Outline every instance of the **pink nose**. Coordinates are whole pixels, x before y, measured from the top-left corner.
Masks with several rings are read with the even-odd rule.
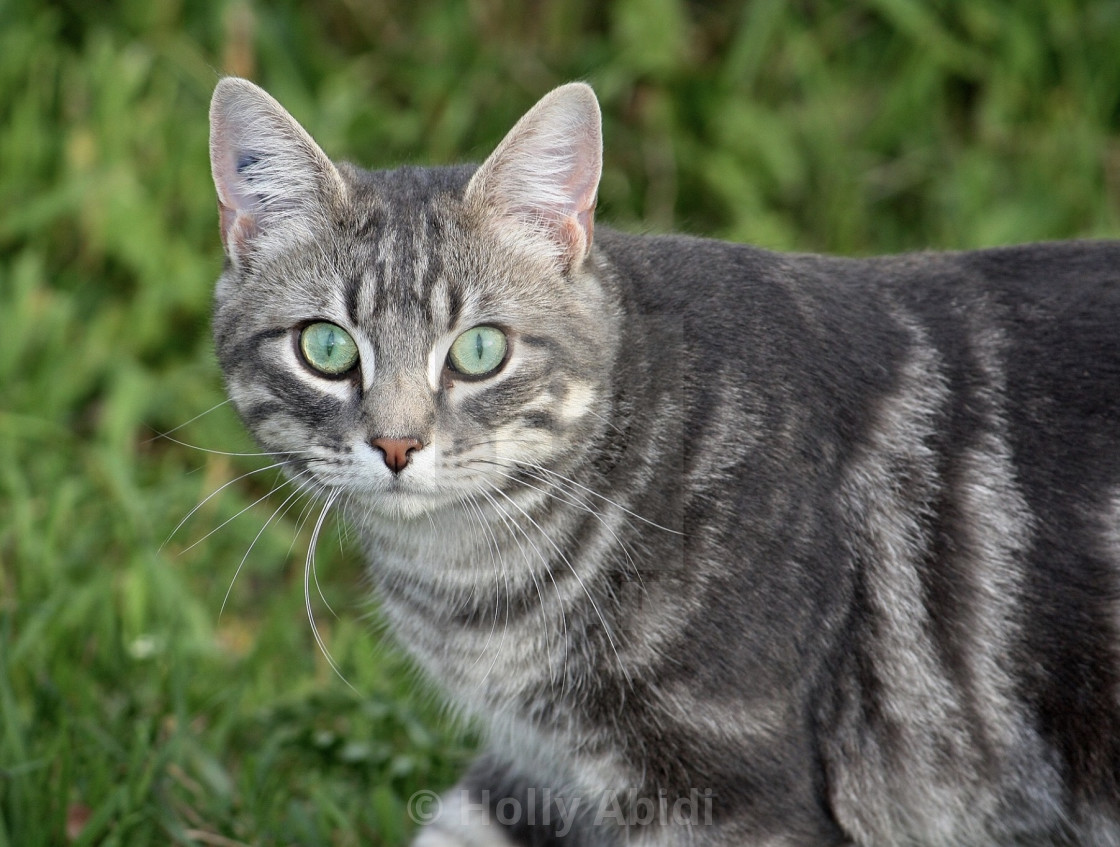
[[[412,451],[421,449],[423,445],[421,441],[415,438],[391,438],[381,437],[371,440],[372,445],[381,450],[387,467],[397,475],[408,465]]]

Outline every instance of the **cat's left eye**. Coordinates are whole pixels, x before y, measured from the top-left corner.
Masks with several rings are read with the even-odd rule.
[[[334,324],[326,322],[317,322],[304,327],[299,336],[299,348],[304,359],[313,369],[327,376],[340,376],[351,370],[358,361],[358,351],[356,343],[346,330]]]
[[[457,337],[449,350],[448,361],[453,370],[466,376],[477,377],[487,376],[497,370],[504,362],[508,346],[505,334],[495,327],[482,325],[468,330]]]

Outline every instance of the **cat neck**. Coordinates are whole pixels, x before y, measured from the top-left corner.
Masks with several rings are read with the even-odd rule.
[[[468,501],[404,522],[368,515],[355,522],[366,548],[371,575],[383,612],[401,645],[461,703],[477,703],[479,710],[515,700],[530,689],[577,687],[573,675],[586,676],[601,663],[569,660],[569,653],[603,650],[613,663],[620,629],[610,593],[634,566],[624,554],[617,558],[604,552],[613,546],[624,551],[632,548],[633,519],[623,507],[593,498],[590,485],[568,477]]]

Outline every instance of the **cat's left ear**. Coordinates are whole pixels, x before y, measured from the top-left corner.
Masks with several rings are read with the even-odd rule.
[[[314,224],[325,219],[329,209],[345,195],[345,186],[335,166],[300,124],[268,93],[247,80],[230,77],[221,80],[215,90],[210,109],[210,151],[212,171],[219,202],[222,240],[228,256],[236,265],[253,252],[277,248],[291,242],[313,238]]]
[[[525,114],[473,176],[466,191],[465,200],[498,217],[498,224],[517,239],[526,236],[533,240],[535,249],[551,254],[564,271],[576,267],[586,258],[592,244],[594,211],[602,166],[601,114],[593,90],[584,83],[572,83],[554,89]]]

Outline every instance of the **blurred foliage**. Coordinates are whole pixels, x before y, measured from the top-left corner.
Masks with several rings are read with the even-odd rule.
[[[407,838],[406,797],[421,787],[448,785],[468,757],[469,738],[442,718],[433,697],[366,621],[367,606],[351,599],[361,578],[356,554],[328,538],[319,545],[320,583],[338,619],[318,603],[320,628],[353,691],[334,677],[301,614],[309,506],[266,496],[275,482],[225,404],[207,333],[210,290],[222,262],[206,150],[208,97],[221,72],[250,76],[283,101],[332,155],[374,167],[482,158],[541,93],[571,78],[590,80],[603,100],[607,150],[599,220],[633,230],[682,230],[779,248],[864,253],[928,247],[961,248],[1046,238],[1113,235],[1120,231],[1120,4],[1112,0],[759,0],[741,3],[670,0],[438,0],[412,4],[384,0],[140,2],[0,0],[0,847],[70,844],[399,844]]]

